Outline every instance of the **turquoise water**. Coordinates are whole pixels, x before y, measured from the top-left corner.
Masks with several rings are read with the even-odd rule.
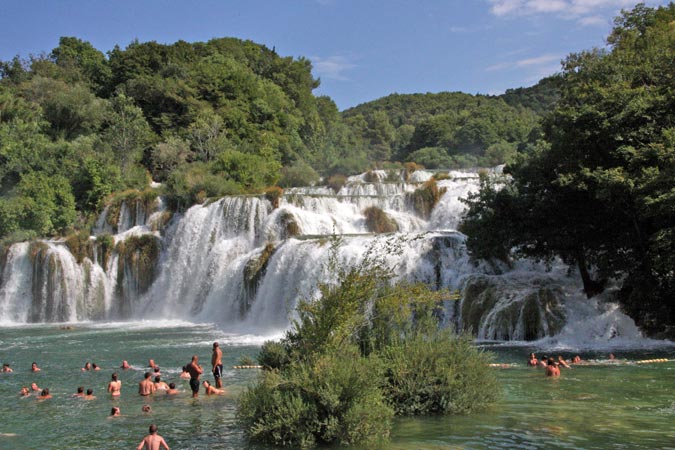
[[[16,372],[0,375],[0,398],[3,414],[0,424],[0,449],[122,449],[135,448],[145,434],[150,423],[156,423],[172,449],[214,449],[263,448],[247,442],[235,419],[236,397],[255,378],[257,370],[231,370],[243,356],[254,356],[263,338],[228,334],[212,326],[177,323],[137,323],[76,325],[71,331],[52,325],[0,328],[0,361],[10,363]],[[504,388],[504,400],[489,411],[469,416],[396,420],[390,445],[392,449],[435,448],[675,448],[675,362],[636,365],[631,361],[656,358],[675,358],[675,347],[628,351],[614,350],[620,360],[617,364],[603,361],[607,353],[581,352],[582,357],[601,360],[594,364],[564,370],[560,379],[547,379],[540,369],[527,368],[523,363],[531,348],[488,344],[498,362],[519,364],[509,369],[496,369]],[[188,363],[192,354],[197,354],[205,367],[209,365],[211,344],[219,340],[224,351],[226,395],[191,399],[187,382],[178,378],[181,366]],[[149,357],[160,365],[164,381],[175,382],[183,392],[175,397],[157,395],[148,399],[137,395],[137,383],[141,380]],[[21,398],[18,394],[21,387],[33,383],[49,388],[54,398],[39,402],[35,397]],[[112,400],[105,391],[112,371],[117,371],[123,384],[121,399]],[[93,389],[97,399],[89,401],[71,397],[78,385]],[[95,372],[83,372],[79,369],[88,361],[97,363],[103,370]],[[108,418],[112,406],[120,406],[123,417]],[[135,368],[127,371],[118,369],[124,358]],[[33,360],[44,370],[37,374],[29,371]],[[143,403],[151,404],[152,413],[141,412]]]

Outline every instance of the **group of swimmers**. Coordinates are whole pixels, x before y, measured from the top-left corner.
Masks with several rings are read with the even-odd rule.
[[[225,394],[225,389],[222,388],[222,377],[223,373],[222,352],[217,341],[213,345],[211,361],[215,383],[215,387],[206,380],[199,380],[205,370],[199,365],[198,355],[193,356],[190,363],[182,367],[181,379],[188,379],[193,398],[198,397],[200,386],[203,386],[206,395],[218,395]],[[144,398],[162,391],[167,395],[175,395],[180,393],[173,382],[167,384],[161,378],[160,368],[153,359],[149,359],[148,364],[149,371],[145,372],[143,380],[139,382],[138,394]],[[150,426],[150,433],[141,443],[138,448],[142,449],[145,444],[150,448],[158,448],[160,443],[168,450],[168,447],[161,436],[157,435],[157,428],[154,424]],[[20,393],[22,397],[31,396],[33,392],[38,392],[38,400],[44,400],[52,398],[48,388],[40,389],[36,383],[32,383],[30,387],[22,387]],[[114,398],[120,398],[122,385],[116,372],[111,375],[111,380],[108,384],[107,391]],[[85,394],[85,388],[80,386],[72,397],[78,397],[88,400],[96,399],[92,389],[87,389]],[[97,371],[101,368],[94,363],[87,361],[80,371]],[[122,415],[119,406],[113,406],[110,413],[111,418]],[[1,372],[10,373],[14,371],[8,363],[4,363]],[[119,368],[123,370],[133,369],[125,359]],[[41,370],[34,361],[31,365],[31,372],[40,372]],[[151,406],[146,404],[142,408],[142,412],[151,412]]]
[[[538,367],[546,369],[546,376],[552,377],[556,377],[560,376],[560,368],[571,369],[571,364],[585,364],[586,362],[582,360],[580,356],[577,355],[567,362],[560,354],[556,360],[554,357],[543,356],[539,361],[534,353],[530,353],[527,365],[533,367]],[[611,352],[608,357],[609,361],[615,361],[615,355]]]

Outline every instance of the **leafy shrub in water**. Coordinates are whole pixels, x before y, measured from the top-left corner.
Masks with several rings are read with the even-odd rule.
[[[266,371],[255,385],[246,390],[240,398],[238,418],[245,426],[248,434],[251,438],[264,443],[304,449],[318,444],[338,443],[344,445],[357,444],[371,446],[383,442],[388,438],[393,410],[385,402],[379,387],[379,365],[376,359],[362,358],[354,345],[337,352],[319,356],[315,361],[298,363],[281,373]]]
[[[499,395],[499,389],[494,372],[488,365],[490,361],[488,356],[475,348],[468,338],[452,336],[449,332],[440,331],[430,336],[418,336],[387,347],[381,353],[385,370],[384,395],[399,415],[444,414],[470,413],[496,401]]]

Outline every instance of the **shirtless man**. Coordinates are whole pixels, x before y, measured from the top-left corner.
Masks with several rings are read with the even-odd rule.
[[[24,387],[21,388],[20,395],[23,397],[30,396],[30,392],[28,388],[24,386]]]
[[[543,356],[539,361],[538,363],[538,367],[546,368],[547,367],[547,363],[548,359],[547,356]]]
[[[223,369],[222,358],[222,351],[219,347],[218,342],[214,342],[213,345],[212,357],[211,358],[212,370],[217,388],[222,388],[222,373]]]
[[[190,378],[190,374],[187,370],[187,366],[183,366],[182,369],[182,371],[179,377],[182,379],[188,379]]]
[[[4,363],[2,368],[2,372],[5,373],[12,373],[13,371],[13,370],[8,363]]]
[[[149,359],[148,363],[148,367],[149,367],[154,370],[157,365],[156,364],[153,359]]]
[[[41,390],[35,382],[34,381],[31,385],[31,390],[35,392],[37,392]]]
[[[190,381],[189,381],[192,392],[192,397],[194,398],[198,397],[199,390],[200,386],[199,377],[203,373],[203,369],[199,366],[198,361],[198,355],[193,355],[190,363],[186,367],[187,371],[190,375]]]
[[[118,380],[118,376],[117,373],[113,373],[111,377],[111,381],[109,383],[107,390],[111,395],[113,397],[117,397],[121,395],[121,381]]]
[[[124,370],[127,370],[131,368],[130,364],[129,364],[125,359],[120,367],[120,368]]]
[[[142,396],[148,396],[155,392],[155,384],[151,381],[151,372],[146,372],[144,376],[144,380],[139,383],[139,394]]]
[[[546,368],[546,376],[549,377],[556,377],[560,376],[560,370],[554,360],[552,356],[548,361],[548,364]]]
[[[84,397],[85,395],[84,391],[84,387],[81,386],[77,388],[77,392],[71,396],[75,397]]]
[[[119,407],[112,407],[110,417],[116,417],[121,416],[121,411]]]
[[[158,429],[155,424],[151,424],[149,428],[149,435],[146,436],[137,447],[137,450],[142,450],[146,445],[148,450],[159,450],[160,446],[168,450],[169,448],[164,439],[157,433]]]
[[[99,366],[95,363],[92,363],[92,370],[97,371],[101,370]]]
[[[203,385],[205,389],[205,394],[208,395],[215,395],[224,394],[226,390],[222,389],[214,388],[215,387],[211,386],[209,382],[205,380],[204,382],[203,380]]]
[[[161,391],[166,391],[169,389],[169,385],[166,382],[162,381],[160,376],[156,376],[154,382],[156,391],[163,390]]]
[[[37,372],[41,371],[41,370],[34,361],[31,366],[31,372]]]
[[[174,384],[173,382],[169,384],[169,388],[166,392],[167,395],[174,395],[179,394],[179,392],[176,388],[175,382]]]

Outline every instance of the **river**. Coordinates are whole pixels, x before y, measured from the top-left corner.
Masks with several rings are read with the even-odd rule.
[[[213,325],[171,321],[137,321],[121,323],[75,323],[68,330],[57,324],[21,325],[0,328],[0,359],[14,368],[14,373],[0,373],[0,396],[4,413],[0,428],[0,448],[15,449],[123,449],[134,448],[146,433],[150,423],[156,423],[172,449],[215,449],[266,448],[248,443],[237,423],[235,415],[237,398],[244,388],[255,379],[258,371],[232,369],[245,356],[254,357],[266,337],[228,333]],[[515,365],[496,370],[504,391],[503,400],[489,411],[468,416],[397,419],[389,447],[393,449],[488,448],[672,448],[675,441],[675,347],[667,342],[636,340],[627,348],[598,346],[582,349],[555,347],[552,342],[544,340],[538,343],[477,343],[493,353],[496,362]],[[224,352],[226,395],[191,399],[186,381],[179,379],[180,367],[190,361],[190,356],[197,353],[203,365],[208,366],[213,341],[219,341]],[[570,357],[577,353],[594,363],[564,370],[560,379],[547,379],[541,369],[528,368],[524,363],[530,351]],[[163,380],[177,384],[182,393],[174,397],[157,394],[147,400],[136,393],[150,357],[160,365]],[[33,382],[50,389],[53,399],[39,401],[33,396],[23,398],[18,395],[20,388]],[[105,390],[113,370],[118,373],[122,382],[122,397],[112,401]],[[96,399],[88,401],[71,397],[78,387],[93,388]],[[101,371],[82,372],[82,368],[87,360],[101,366]],[[122,417],[109,418],[111,406],[121,407]],[[635,364],[639,360],[667,358],[670,362]],[[31,362],[36,362],[43,370],[37,373],[30,373]],[[118,368],[126,359],[134,368],[124,371]],[[617,355],[616,363],[605,360],[610,350]],[[152,413],[141,412],[144,403],[151,404]]]

